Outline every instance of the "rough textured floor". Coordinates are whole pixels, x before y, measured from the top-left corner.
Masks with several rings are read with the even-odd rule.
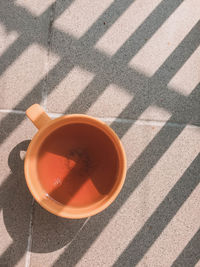
[[[200,2],[196,0],[73,0],[16,0],[0,1],[0,241],[0,266],[50,267],[69,266],[87,267],[130,266],[153,267],[178,266],[183,267],[200,266],[200,98]],[[111,126],[122,140],[127,154],[128,166],[126,181],[122,191],[115,202],[103,212],[91,218],[79,220],[62,219],[50,214],[33,201],[25,183],[23,168],[23,160],[30,140],[37,130],[25,116],[25,109],[34,103],[40,103],[52,118],[68,113],[85,113],[100,118]]]

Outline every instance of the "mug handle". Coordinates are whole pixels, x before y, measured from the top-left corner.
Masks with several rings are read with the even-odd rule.
[[[47,114],[42,107],[38,104],[33,104],[33,105],[29,107],[26,111],[26,114],[27,116],[33,123],[38,129],[40,129],[52,120],[50,118]]]

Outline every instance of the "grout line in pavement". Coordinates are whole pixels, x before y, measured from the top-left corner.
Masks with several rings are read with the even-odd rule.
[[[116,121],[114,122],[121,123],[141,125],[159,126],[163,126],[166,124],[172,127],[182,127],[187,125],[188,129],[189,128],[199,129],[199,126],[181,123],[174,122],[170,122],[158,120],[150,120],[138,119],[138,120],[122,118],[110,117],[100,117],[92,116],[104,122],[110,123]],[[0,109],[0,113],[22,114],[25,115],[25,111],[19,110],[4,109]],[[68,115],[67,114],[61,113],[51,113],[47,112],[48,115],[52,118],[57,118],[64,115]],[[70,113],[69,115],[71,115]]]
[[[42,89],[41,96],[42,94],[42,98],[41,105],[46,111],[47,98],[47,94],[45,86],[46,86],[47,82],[47,81],[45,81],[45,85]],[[47,80],[47,78],[45,79]],[[47,63],[46,64],[47,66]],[[46,67],[45,68],[46,70]]]
[[[0,109],[0,113],[7,113],[20,114],[25,114],[25,111],[20,110],[16,110],[4,109]]]
[[[30,215],[30,220],[28,232],[28,239],[26,251],[25,266],[25,267],[29,267],[30,265],[31,253],[32,243],[32,239],[33,225],[33,221],[34,205],[34,198],[32,198],[31,208]]]
[[[45,73],[47,73],[45,78],[45,82],[43,87],[42,90],[42,106],[45,110],[46,111],[47,102],[48,92],[47,93],[48,84],[49,66],[49,60],[50,60],[49,56],[51,48],[51,43],[53,35],[53,28],[52,28],[55,17],[56,3],[55,1],[51,6],[50,13],[49,21],[48,34],[47,43],[48,47],[47,56],[44,66]]]
[[[47,102],[47,98],[48,94],[47,93],[47,89],[46,89],[48,85],[48,77],[49,61],[49,52],[48,51],[46,57],[47,57],[44,64],[44,72],[47,73],[45,77],[43,86],[41,92],[41,94],[42,100],[40,104],[44,109],[46,111]]]

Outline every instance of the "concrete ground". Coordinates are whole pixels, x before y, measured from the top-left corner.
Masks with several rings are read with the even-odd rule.
[[[0,166],[0,266],[24,266],[28,267],[69,266],[89,267],[106,266],[146,266],[150,267],[179,266],[183,267],[200,266],[200,103],[200,2],[196,0],[91,0],[34,0],[11,0],[0,2]],[[26,186],[23,171],[23,159],[30,140],[37,130],[25,116],[24,111],[33,103],[40,103],[53,118],[65,113],[85,113],[100,118],[111,126],[121,138],[127,154],[128,166],[126,181],[122,191],[115,202],[103,212],[91,218],[79,220],[62,219],[49,213],[34,202]]]

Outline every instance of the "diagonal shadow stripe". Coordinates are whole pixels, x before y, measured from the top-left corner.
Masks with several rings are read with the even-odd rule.
[[[117,20],[130,6],[136,0],[122,0],[124,1],[119,0],[115,0],[103,13],[93,24],[81,38],[79,39],[82,44],[87,44],[87,47],[91,47],[95,45],[96,43],[104,34]],[[106,22],[106,23],[103,22],[107,21]]]
[[[152,12],[148,17],[138,28],[123,45],[119,49],[114,57],[116,61],[121,61],[124,63],[128,63],[133,56],[135,56],[138,52],[144,45],[162,25],[172,14],[180,5],[180,4],[184,2],[184,0],[163,0]]]
[[[175,113],[172,116],[165,124],[153,139],[147,146],[145,149],[128,170],[128,174],[138,174],[134,176],[134,181],[130,180],[127,181],[126,195],[124,203],[136,188],[143,180],[149,172],[167,150],[170,146],[184,129],[188,123],[192,120],[194,115],[193,107],[194,106],[190,105],[185,108],[185,112],[187,116],[185,123],[185,125],[181,125],[178,127],[171,127],[170,134],[169,133],[168,125],[175,120],[173,119],[182,115],[182,107],[179,107],[179,110]],[[193,99],[200,98],[200,83],[194,90],[190,96],[191,104]]]
[[[9,47],[0,58],[0,75],[2,75],[5,70],[23,53],[28,47],[32,42],[34,40],[27,39],[25,35],[20,35],[17,40],[12,44]]]
[[[125,108],[119,115],[119,117],[128,117],[130,113],[136,120],[142,113],[142,112],[152,104],[154,104],[169,111],[173,114],[179,108],[182,112],[181,116],[173,116],[169,121],[174,122],[184,123],[187,116],[187,113],[185,107],[190,106],[192,102],[196,99],[192,97],[188,98],[169,89],[167,85],[172,78],[178,71],[200,44],[200,37],[199,33],[200,21],[191,29],[191,30],[188,34],[174,51],[166,60],[158,70],[149,80],[147,86],[143,86],[141,91],[136,91],[133,99]],[[200,108],[200,104],[198,102],[195,111],[194,109],[196,115],[193,119],[193,124],[199,125],[199,118],[197,114]],[[128,125],[124,128],[124,132],[119,133],[120,139],[132,125]],[[111,126],[115,129],[117,129],[117,121],[114,121]]]
[[[184,266],[191,267],[196,266],[197,263],[200,259],[200,229],[199,229],[181,253],[174,262],[173,261],[172,267],[179,267]]]
[[[18,265],[17,264],[24,255],[24,253],[26,250],[26,244],[23,244],[22,248],[21,246],[20,248],[20,252],[19,249],[18,242],[13,242],[13,243],[9,245],[9,246],[3,253],[0,257],[0,266],[8,266],[8,261],[10,267],[14,266]],[[15,253],[14,255],[13,251],[18,251],[18,253]]]
[[[136,266],[138,262],[142,259],[145,254],[162,232],[164,229],[172,219],[183,204],[189,197],[192,192],[200,182],[200,174],[199,176],[200,168],[200,153],[191,164],[188,168],[183,175],[171,190],[156,210],[147,221],[142,228],[137,234],[123,253],[122,253],[113,266]]]

